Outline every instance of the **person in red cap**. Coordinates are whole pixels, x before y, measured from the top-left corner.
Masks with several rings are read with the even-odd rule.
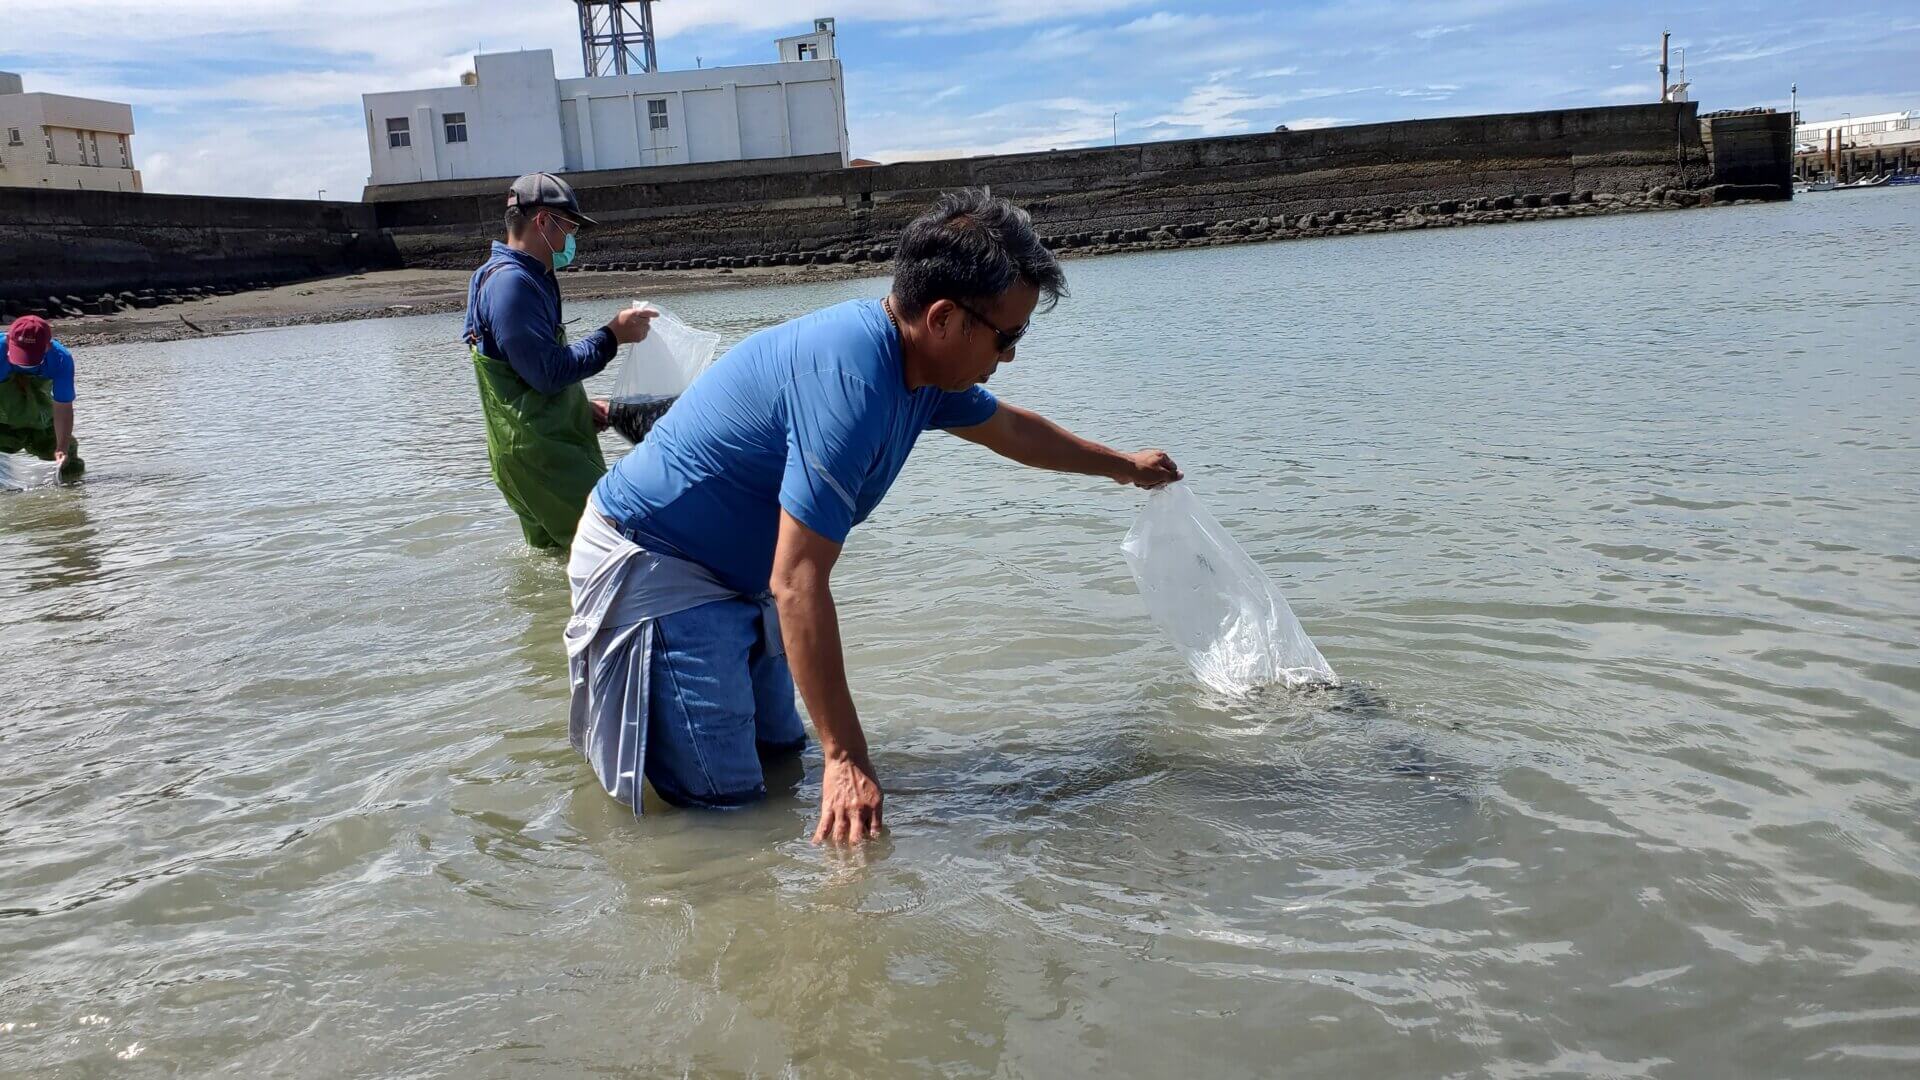
[[[27,315],[14,320],[6,334],[7,367],[0,377],[0,453],[26,452],[57,464],[62,480],[78,477],[84,470],[74,438],[75,369],[72,354],[52,336],[50,324],[40,316]]]

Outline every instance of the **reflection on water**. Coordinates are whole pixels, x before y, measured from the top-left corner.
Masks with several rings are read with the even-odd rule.
[[[1221,523],[1273,574],[1348,686],[1227,701],[1201,690],[1145,617],[1118,552],[1137,494],[999,465],[951,439],[930,438],[841,564],[849,664],[888,795],[889,836],[857,853],[812,848],[817,750],[775,775],[767,803],[733,814],[631,813],[604,796],[565,743],[564,566],[525,548],[488,478],[472,373],[449,315],[85,351],[80,357],[87,482],[0,492],[0,675],[9,707],[0,712],[0,1075],[442,1075],[953,1076],[1905,1075],[1917,1059],[1920,753],[1920,552],[1916,552],[1920,352],[1912,327],[1920,196],[1894,192],[1775,206],[1075,261],[1073,299],[1043,320],[994,388],[1113,442],[1171,448]],[[682,294],[670,306],[732,340],[784,316],[881,287],[855,282]],[[1646,251],[1674,252],[1688,275],[1647,273]],[[1831,238],[1872,233],[1871,259]]]

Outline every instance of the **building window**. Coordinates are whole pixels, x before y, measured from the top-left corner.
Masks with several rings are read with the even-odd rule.
[[[798,60],[803,61],[817,60],[819,56],[819,45],[810,43],[803,43],[798,46]]]
[[[8,145],[16,147],[24,145],[20,128],[8,128]]]
[[[129,140],[127,136],[123,134],[118,136],[118,143],[122,168],[132,169]]]
[[[411,146],[409,120],[406,118],[391,118],[386,121],[389,149],[406,148]]]
[[[52,132],[51,128],[43,128],[48,164],[56,164],[57,162]]]
[[[445,138],[446,143],[463,143],[468,141],[466,120],[464,112],[452,112],[444,114]]]
[[[91,164],[96,167],[100,167],[101,163],[97,137],[97,133],[89,132],[88,137],[89,150],[91,159]]]
[[[78,156],[78,164],[85,166],[88,161],[85,139],[85,133],[77,130],[74,132]]]
[[[670,129],[666,99],[650,99],[647,103],[649,131],[661,131]]]

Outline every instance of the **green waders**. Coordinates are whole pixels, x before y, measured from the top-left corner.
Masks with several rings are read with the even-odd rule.
[[[519,517],[527,543],[537,548],[569,548],[591,491],[607,470],[594,425],[589,400],[581,384],[570,385],[556,394],[543,394],[531,387],[505,361],[489,357],[470,344],[487,432],[492,476],[510,506]],[[564,345],[564,328],[558,333]]]
[[[49,462],[55,458],[56,445],[53,421],[52,387],[50,382],[19,371],[15,371],[0,379],[0,454],[26,452]],[[59,478],[66,480],[77,478],[85,469],[78,452],[78,441],[70,439],[67,459]]]

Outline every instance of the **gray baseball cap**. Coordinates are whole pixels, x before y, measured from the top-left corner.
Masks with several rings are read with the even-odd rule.
[[[551,209],[584,226],[594,226],[599,223],[582,212],[575,192],[567,182],[550,173],[539,172],[520,176],[510,187],[507,199],[508,207],[518,207],[528,213],[541,208]]]

